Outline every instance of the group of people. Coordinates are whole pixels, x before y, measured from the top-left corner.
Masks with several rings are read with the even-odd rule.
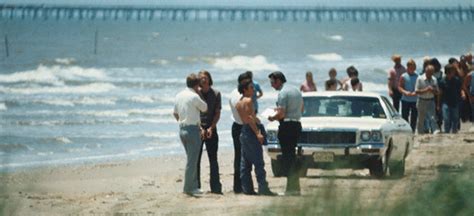
[[[465,54],[458,60],[452,57],[444,68],[444,75],[439,61],[435,58],[425,58],[421,74],[416,72],[417,66],[413,59],[408,60],[405,67],[402,63],[400,54],[392,56],[394,66],[388,70],[388,93],[397,112],[401,109],[402,118],[409,122],[413,131],[419,134],[428,133],[439,133],[443,128],[445,133],[456,133],[460,128],[460,119],[466,121],[470,118],[474,122],[474,68],[471,54]],[[190,74],[186,79],[187,88],[176,95],[176,100],[173,113],[179,124],[179,135],[185,149],[187,157],[183,192],[191,196],[198,196],[202,194],[200,180],[200,164],[203,146],[206,146],[210,167],[210,183],[211,193],[222,194],[222,185],[220,181],[217,155],[219,138],[217,128],[222,108],[221,93],[212,87],[213,83],[211,75],[208,71],[202,71],[197,74]],[[229,101],[233,119],[232,134],[234,149],[234,171],[233,192],[251,195],[277,195],[269,189],[264,164],[262,146],[266,144],[266,132],[257,115],[258,111],[257,99],[264,96],[260,86],[253,78],[252,72],[248,71],[239,75],[237,81],[237,88],[232,91]],[[318,91],[311,72],[306,72],[306,78],[299,89],[286,83],[286,77],[282,72],[277,71],[268,75],[272,87],[279,92],[274,115],[268,117],[268,121],[279,121],[278,138],[281,142],[283,172],[287,178],[286,195],[299,195],[300,191],[297,159],[295,150],[301,129],[300,119],[303,111],[303,103],[302,92]],[[358,77],[358,71],[353,65],[346,69],[348,77],[341,81],[337,79],[337,71],[333,68],[328,71],[329,78],[325,83],[325,91],[363,91],[363,86]],[[259,191],[254,190],[251,172],[254,166]]]
[[[217,161],[218,137],[216,125],[220,118],[221,106],[221,93],[212,87],[212,78],[209,72],[202,71],[197,74],[190,74],[186,79],[187,88],[177,94],[173,114],[179,124],[179,135],[187,156],[183,193],[192,196],[198,196],[202,195],[200,180],[200,163],[203,145],[206,147],[210,165],[210,183],[211,193],[222,194],[222,187],[219,176],[219,169]],[[269,189],[264,166],[263,153],[263,147],[266,143],[266,134],[265,129],[256,114],[258,110],[258,104],[257,99],[263,95],[259,85],[253,78],[252,72],[248,71],[239,75],[237,82],[237,87],[231,94],[229,101],[233,119],[232,134],[235,154],[234,161],[234,173],[233,192],[251,195],[260,195],[273,196],[278,195]],[[282,155],[284,162],[284,171],[287,177],[286,195],[300,195],[299,179],[295,148],[301,129],[300,119],[302,114],[303,104],[302,93],[295,87],[286,84],[286,77],[282,72],[276,71],[268,76],[272,87],[279,91],[277,106],[274,115],[268,117],[268,121],[280,121],[278,137],[282,142]],[[252,179],[252,167],[254,167],[259,190],[255,191]]]
[[[457,133],[460,128],[460,120],[465,121],[469,120],[474,121],[474,70],[472,58],[472,54],[469,53],[461,56],[459,60],[455,58],[450,58],[448,62],[444,67],[444,76],[440,62],[435,58],[425,57],[422,70],[420,74],[416,73],[416,64],[413,59],[409,59],[406,64],[406,69],[401,62],[401,56],[397,55],[391,56],[395,66],[388,71],[388,91],[395,109],[399,111],[401,102],[401,113],[403,118],[410,123],[413,131],[419,134],[430,133]]]
[[[402,118],[409,122],[413,132],[420,134],[427,133],[457,133],[460,128],[460,120],[465,121],[469,120],[474,121],[474,70],[472,53],[469,53],[461,56],[459,60],[455,58],[450,58],[444,69],[444,76],[442,66],[437,58],[424,57],[423,67],[420,73],[416,72],[417,67],[416,62],[412,59],[407,60],[406,67],[402,64],[401,55],[393,55],[392,59],[394,66],[388,70],[388,94],[392,99],[392,104],[397,111],[400,111],[400,103]],[[341,81],[336,78],[337,72],[333,67],[329,71],[329,78],[325,83],[325,91],[363,91],[362,83],[358,77],[358,71],[353,65],[346,69],[348,77]],[[300,88],[301,92],[318,91],[311,72],[307,72],[305,81],[301,84]]]

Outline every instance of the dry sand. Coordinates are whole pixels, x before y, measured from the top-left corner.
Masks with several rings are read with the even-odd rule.
[[[307,178],[301,178],[302,196],[298,197],[279,196],[275,197],[236,195],[232,191],[233,167],[233,151],[219,152],[219,163],[224,195],[206,193],[200,198],[189,197],[181,193],[182,189],[185,161],[185,155],[166,156],[123,162],[105,163],[101,164],[52,167],[2,174],[0,180],[2,185],[0,193],[0,205],[3,205],[2,215],[163,215],[237,215],[260,214],[262,209],[281,202],[298,204],[312,194],[325,188],[331,181],[331,187],[342,194],[357,190],[360,195],[361,205],[367,205],[378,201],[381,196],[386,197],[385,201],[397,200],[421,187],[425,183],[434,179],[441,170],[473,169],[464,162],[474,160],[474,127],[469,124],[464,124],[462,133],[456,134],[426,135],[416,137],[415,147],[407,159],[407,173],[402,179],[388,179],[382,180],[371,178],[368,174],[368,170],[342,170],[334,171],[310,170]],[[282,193],[286,183],[286,178],[274,178],[271,173],[269,158],[265,156],[267,176],[271,190]],[[202,173],[203,191],[209,191],[209,169],[206,154],[203,154]]]

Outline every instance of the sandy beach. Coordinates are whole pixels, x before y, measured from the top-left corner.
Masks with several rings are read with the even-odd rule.
[[[375,202],[382,194],[390,200],[400,199],[407,193],[434,179],[442,170],[473,169],[469,162],[474,160],[474,127],[464,123],[462,132],[455,134],[425,135],[416,137],[415,147],[408,158],[406,176],[401,179],[388,179],[380,180],[371,178],[368,174],[368,170],[342,170],[334,171],[310,170],[307,177],[301,179],[302,196],[298,197],[277,196],[279,197],[249,196],[233,193],[232,189],[233,167],[232,169],[233,151],[219,151],[219,163],[224,195],[209,194],[209,168],[206,156],[203,156],[202,175],[204,196],[198,198],[188,197],[182,193],[185,159],[185,155],[174,155],[130,161],[98,164],[51,167],[5,173],[1,175],[0,203],[3,207],[2,215],[108,215],[112,214],[125,215],[184,215],[188,214],[199,215],[240,215],[259,214],[264,209],[282,202],[296,205],[314,193],[324,189],[330,183],[334,190],[346,194],[355,189],[360,192],[362,206]],[[286,183],[286,178],[276,178],[272,176],[268,157],[265,156],[267,176],[271,190],[282,194]]]

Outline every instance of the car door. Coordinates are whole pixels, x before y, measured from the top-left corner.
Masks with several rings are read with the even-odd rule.
[[[398,160],[403,158],[407,145],[410,144],[410,139],[412,135],[411,127],[401,116],[395,109],[386,97],[381,97],[384,103],[388,110],[390,118],[389,123],[389,127],[391,131],[392,149],[391,155],[392,159]]]

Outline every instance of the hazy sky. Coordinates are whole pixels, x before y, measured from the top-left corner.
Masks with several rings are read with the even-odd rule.
[[[69,5],[73,4],[86,5],[131,5],[135,6],[154,5],[189,5],[212,6],[370,6],[385,7],[389,6],[400,7],[432,7],[467,6],[474,5],[474,0],[394,0],[314,0],[199,0],[201,1],[195,0],[2,0],[2,2],[9,4],[65,4]]]

